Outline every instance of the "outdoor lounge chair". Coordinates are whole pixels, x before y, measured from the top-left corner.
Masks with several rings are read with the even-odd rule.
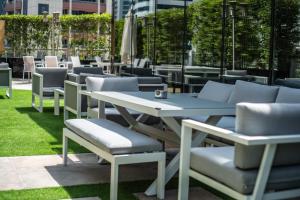
[[[25,74],[27,71],[28,75],[28,80],[30,79],[30,75],[31,77],[33,72],[34,73],[36,66],[36,64],[33,56],[23,56],[24,67],[23,72],[23,81],[25,77]],[[40,66],[43,66],[41,63]]]
[[[45,67],[48,68],[57,68],[61,66],[61,67],[65,67],[65,65],[61,64],[59,64],[57,56],[45,56]]]
[[[7,88],[7,89],[6,93],[7,97],[12,98],[12,71],[9,67],[7,63],[0,63],[0,88]]]
[[[73,113],[74,114],[79,118],[80,118],[87,115],[87,99],[85,95],[81,95],[79,91],[86,90],[86,83],[85,81],[87,77],[113,77],[113,75],[108,75],[103,73],[102,68],[94,68],[76,67],[78,68],[73,68],[73,73],[69,73],[68,76],[68,80],[65,81],[64,86],[64,101],[65,99],[64,108],[64,120],[67,120],[69,117],[69,112]]]
[[[43,112],[43,100],[46,99],[53,99],[54,97],[54,90],[57,89],[63,89],[64,85],[64,81],[66,80],[67,76],[67,69],[65,68],[37,68],[35,73],[33,74],[32,81],[32,106],[40,112]],[[35,102],[35,97],[39,97],[39,107],[36,107]]]
[[[161,143],[156,140],[124,127],[123,127],[116,123],[103,119],[74,119],[72,120],[67,120],[64,124],[68,127],[63,129],[63,159],[64,165],[67,165],[68,139],[70,139],[74,141],[100,157],[111,163],[110,190],[110,200],[118,200],[118,184],[119,166],[129,164],[141,163],[158,162],[157,183],[157,199],[164,199],[165,167],[165,162],[166,156]]]
[[[82,67],[91,67],[91,65],[83,65],[81,64],[79,56],[71,56],[71,60],[73,68]]]
[[[299,155],[300,147],[300,104],[258,104],[242,103],[237,106],[237,126],[234,132],[191,120],[183,120],[182,136],[180,156],[179,191],[178,200],[188,199],[189,181],[190,176],[213,188],[229,196],[239,200],[284,199],[296,197],[300,197],[300,159]],[[223,138],[231,141],[235,143],[235,147],[225,147],[191,148],[191,142],[192,134],[193,130],[197,130],[203,133]]]

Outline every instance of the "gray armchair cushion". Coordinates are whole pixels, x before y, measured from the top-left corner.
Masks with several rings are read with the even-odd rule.
[[[300,103],[300,89],[296,89],[285,87],[280,87],[279,90],[276,100],[276,103]]]
[[[88,77],[86,78],[87,90],[90,91],[134,91],[138,91],[138,83],[137,78],[133,77],[123,78],[100,78],[92,77]]]
[[[192,149],[191,154],[191,161],[190,165],[192,169],[219,182],[224,184],[236,191],[243,194],[250,194],[253,192],[254,186],[258,172],[258,169],[250,170],[242,170],[235,167],[234,160],[234,147],[224,147],[212,148],[208,147],[206,148],[196,148]],[[276,167],[272,169],[268,182],[267,186],[267,190],[280,190],[296,188],[300,186],[300,165],[291,165],[293,166]]]
[[[79,77],[80,81],[79,79],[80,84],[85,84],[86,82],[86,78],[89,77],[96,77],[103,78],[116,77],[116,76],[108,74],[96,74],[84,73],[80,73],[80,79]]]
[[[226,73],[227,75],[238,76],[246,76],[247,74],[247,70],[227,70]]]
[[[78,74],[78,75],[82,73],[95,74],[99,74],[104,75],[102,68],[94,67],[75,67],[74,69],[73,67],[73,72],[74,74]]]
[[[36,68],[36,73],[43,75],[43,87],[46,88],[46,87],[53,88],[63,88],[64,86],[64,81],[66,80],[67,76],[67,69],[63,68]]]
[[[83,138],[87,140],[99,148],[112,154],[123,154],[138,153],[158,151],[162,151],[162,144],[155,140],[151,138],[146,136],[124,127],[111,121],[102,119],[73,119],[71,120],[67,120],[65,123],[67,127]]]
[[[221,102],[227,102],[227,101],[231,94],[233,90],[234,86],[229,84],[225,84],[212,81],[208,81],[203,88],[199,94],[198,93],[198,98],[203,99],[216,101]]]
[[[9,64],[7,63],[0,63],[0,68],[9,68]]]
[[[139,91],[137,78],[135,77],[129,77],[123,78],[119,77],[113,78],[101,78],[91,77],[87,77],[86,80],[87,90],[90,91],[124,91],[131,92]],[[98,102],[96,100],[92,100],[90,107],[94,107],[98,106]]]
[[[141,84],[161,84],[162,82],[162,78],[160,77],[138,77],[138,83]]]
[[[237,105],[236,126],[236,132],[251,136],[258,136],[300,134],[300,125],[299,121],[300,117],[300,104],[260,104],[242,103]],[[264,147],[262,146],[253,146],[249,147],[244,145],[236,144],[235,155],[235,165],[242,169],[250,169],[258,167],[262,158]],[[300,150],[300,145],[298,142],[297,144],[279,145],[273,165],[278,166],[300,164],[300,158],[299,154]]]
[[[278,87],[274,86],[268,86],[250,82],[242,81],[241,82],[240,80],[236,82],[235,87],[230,98],[229,97],[228,103],[234,104],[243,102],[256,103],[273,103],[275,102],[278,91]]]

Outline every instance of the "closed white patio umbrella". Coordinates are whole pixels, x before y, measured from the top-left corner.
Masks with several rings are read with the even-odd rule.
[[[131,64],[131,57],[133,58],[136,56],[137,52],[137,39],[136,41],[137,33],[137,21],[134,15],[133,14],[133,9],[131,8],[128,12],[125,19],[124,28],[122,38],[121,50],[120,51],[121,59],[122,63],[127,64]]]

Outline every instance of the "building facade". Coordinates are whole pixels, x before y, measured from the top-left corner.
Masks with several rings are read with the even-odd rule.
[[[121,19],[125,17],[133,2],[136,15],[141,17],[155,12],[155,0],[115,0],[115,18],[117,19]],[[157,0],[157,10],[167,9],[172,8],[182,8],[184,5],[184,0]],[[112,0],[107,0],[106,8],[107,12],[111,14],[112,12]],[[186,0],[188,4],[192,3],[194,1],[192,0]]]
[[[70,14],[70,3],[72,6],[72,14],[83,14],[98,13],[98,12],[102,13],[106,12],[105,0],[4,0],[6,4],[4,10],[4,14],[16,14],[35,15],[39,15],[44,12],[48,12],[50,14],[54,12],[58,12],[64,14]],[[100,2],[100,7],[97,6]]]

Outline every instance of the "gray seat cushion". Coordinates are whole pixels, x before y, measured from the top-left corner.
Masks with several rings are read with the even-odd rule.
[[[234,86],[229,84],[225,84],[212,81],[208,81],[205,85],[201,91],[198,95],[198,98],[202,99],[215,101],[222,102],[227,102],[233,90]]]
[[[242,103],[237,105],[236,124],[236,132],[246,135],[253,136],[287,135],[291,135],[300,134],[300,125],[299,121],[300,117],[300,104],[260,104]],[[235,155],[235,162],[236,166],[242,169],[252,169],[258,167],[262,158],[264,146],[247,146],[236,144]],[[300,164],[300,158],[299,154],[300,150],[300,143],[295,144],[279,145],[276,154],[273,166]]]
[[[236,104],[241,102],[260,103],[273,103],[275,102],[278,91],[278,87],[274,86],[268,86],[250,82],[242,81],[240,81],[240,80],[236,82],[235,87],[230,98],[229,97],[228,103],[232,104]]]
[[[300,103],[300,89],[296,89],[285,87],[280,87],[279,90],[276,100],[276,103]]]
[[[96,146],[103,150],[112,154],[123,154],[138,153],[158,151],[162,151],[162,144],[155,140],[151,138],[146,136],[124,127],[111,121],[102,119],[71,119],[73,120],[68,120],[64,123],[68,128],[77,134],[81,137],[87,140]]]
[[[190,165],[192,169],[217,181],[224,184],[238,192],[245,194],[249,194],[253,192],[254,186],[258,172],[258,170],[242,170],[235,167],[234,162],[234,147],[220,147],[216,148],[196,148],[192,149],[191,154],[191,161]],[[293,166],[277,167],[272,169],[269,180],[267,186],[267,190],[278,190],[289,189],[293,188],[300,187],[300,165],[291,165]]]

